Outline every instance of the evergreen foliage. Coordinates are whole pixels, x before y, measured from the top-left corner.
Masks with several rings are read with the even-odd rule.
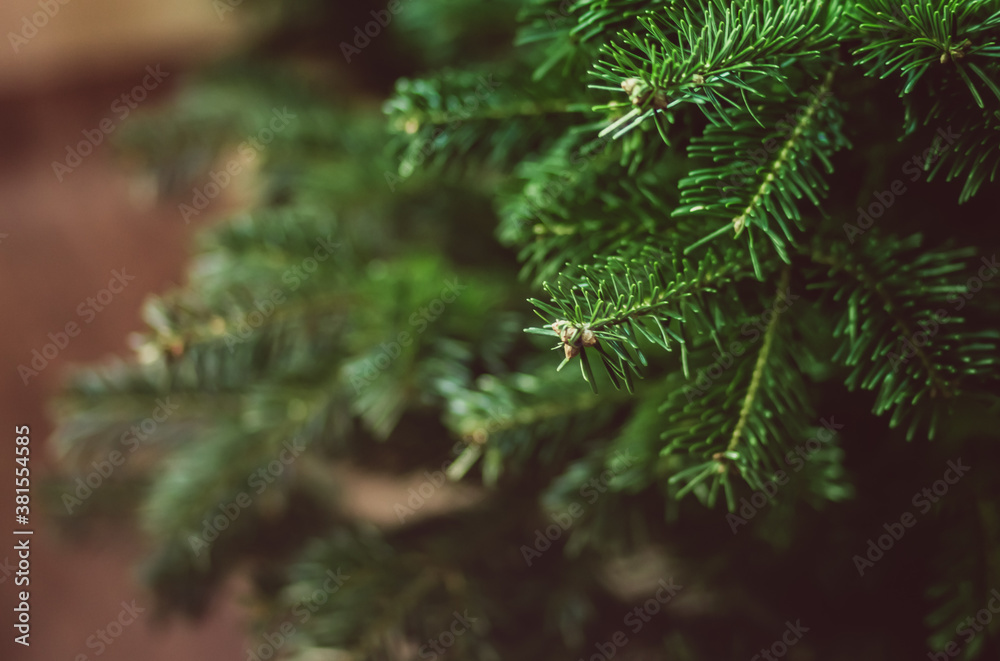
[[[106,485],[84,504],[61,495],[66,510],[96,511],[133,493],[155,549],[146,572],[166,611],[203,612],[216,584],[234,570],[249,567],[258,587],[260,636],[292,621],[295,631],[280,652],[291,658],[412,659],[589,659],[621,629],[630,631],[620,658],[749,659],[802,616],[801,659],[923,658],[954,640],[957,659],[996,658],[1000,618],[978,631],[968,623],[1000,587],[1000,491],[992,478],[1000,409],[996,200],[1000,147],[1000,4],[994,0],[537,0],[405,2],[277,6],[267,10],[260,46],[206,72],[167,111],[131,125],[120,146],[150,164],[165,195],[180,198],[283,107],[296,115],[250,163],[254,208],[204,231],[186,286],[149,301],[136,359],[77,373],[61,401],[58,446],[79,471],[117,447],[163,396],[178,406]],[[435,492],[453,481],[475,486],[475,497],[442,514],[403,499],[392,506],[399,523],[372,525],[345,507],[337,476],[344,465],[367,472],[424,476]],[[669,575],[685,588],[650,625],[630,630],[627,618]],[[477,619],[440,652],[432,646],[464,611]],[[918,522],[887,548],[877,546],[908,511]],[[320,603],[315,597],[338,567],[350,576]],[[972,467],[954,483],[941,481],[951,462]],[[922,488],[941,482],[948,492],[921,499]],[[392,22],[365,36],[380,14]]]

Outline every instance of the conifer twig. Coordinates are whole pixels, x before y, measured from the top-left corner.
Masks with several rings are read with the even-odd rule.
[[[732,223],[737,237],[742,232],[750,215],[756,210],[770,189],[773,182],[778,179],[781,170],[789,161],[796,145],[822,104],[826,101],[826,97],[832,85],[833,75],[837,68],[833,66],[828,73],[824,81],[803,116],[796,125],[755,194],[741,214],[733,219]]]
[[[819,253],[814,251],[811,255],[812,260],[818,263],[840,269],[857,279],[861,283],[876,293],[883,302],[885,310],[891,318],[893,324],[904,337],[911,338],[915,336],[908,323],[897,313],[898,307],[893,299],[881,284],[860,267],[855,267],[845,262],[837,260],[833,256]],[[925,351],[914,343],[915,353],[927,371],[930,379],[934,386],[932,393],[940,392],[942,397],[947,398],[951,397],[953,393],[947,382],[941,378],[937,369],[930,360]]]
[[[738,445],[744,429],[747,423],[753,404],[756,399],[765,367],[769,356],[781,311],[775,307],[773,316],[766,330],[763,343],[755,365],[750,385],[745,396],[738,421],[725,452],[733,452]],[[787,265],[783,270],[776,297],[779,298],[783,296],[788,287],[790,278],[790,269]]]

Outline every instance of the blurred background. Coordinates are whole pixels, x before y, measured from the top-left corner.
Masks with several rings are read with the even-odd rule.
[[[227,201],[221,198],[187,225],[174,204],[157,203],[155,186],[115,159],[106,139],[69,172],[55,173],[52,162],[68,163],[67,149],[111,119],[112,132],[128,121],[129,99],[141,111],[166,103],[187,72],[240,46],[241,24],[234,11],[221,17],[206,0],[75,0],[46,3],[35,0],[5,0],[0,6],[3,43],[0,47],[0,268],[0,308],[4,322],[0,350],[0,411],[6,448],[15,424],[31,426],[33,486],[36,491],[53,459],[45,444],[53,425],[46,406],[69,365],[129,354],[128,334],[143,327],[139,312],[144,297],[180,283],[191,232],[201,223],[226,212]],[[108,660],[243,659],[245,627],[238,608],[239,584],[213,605],[205,621],[196,625],[175,622],[158,628],[144,622],[124,630],[104,650],[95,635],[120,615],[123,601],[141,608],[147,600],[133,573],[143,550],[138,536],[124,526],[67,537],[33,508],[31,571],[32,631],[30,649],[12,643],[14,589],[9,525],[5,519],[0,564],[0,591],[3,614],[0,659],[74,660],[80,654]],[[17,370],[71,321],[79,321],[77,306],[107,287],[115,269],[135,278],[26,385]],[[0,510],[13,511],[12,489],[0,489]],[[13,453],[4,452],[0,464],[5,475],[12,471]],[[149,77],[148,66],[164,74],[159,82]],[[148,95],[131,92],[146,79]]]

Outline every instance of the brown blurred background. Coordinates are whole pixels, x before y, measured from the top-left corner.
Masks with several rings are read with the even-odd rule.
[[[1,470],[0,491],[0,603],[3,609],[0,658],[15,660],[226,660],[245,659],[242,616],[238,609],[240,586],[234,583],[200,626],[177,622],[155,628],[147,617],[123,629],[103,651],[92,636],[118,617],[123,601],[142,606],[149,601],[134,579],[134,568],[143,551],[139,537],[124,527],[89,533],[83,540],[59,535],[40,513],[38,487],[53,457],[45,442],[52,428],[46,404],[70,364],[129,354],[127,335],[143,327],[138,313],[145,297],[180,282],[193,224],[186,227],[174,206],[157,205],[139,177],[120,168],[105,140],[58,182],[52,161],[65,162],[67,146],[79,144],[84,130],[95,130],[106,117],[123,123],[110,108],[115,100],[141,82],[149,65],[169,74],[140,105],[140,109],[163,103],[188,71],[238,46],[240,38],[239,10],[219,17],[209,0],[182,0],[166,3],[149,0],[4,0],[0,7],[3,42],[0,46],[0,308],[3,320],[0,389]],[[14,643],[13,606],[17,590],[9,567],[16,563],[13,530],[14,427],[31,427],[32,508],[30,649]],[[70,321],[81,322],[76,306],[107,286],[116,268],[136,277],[26,386],[16,370]]]

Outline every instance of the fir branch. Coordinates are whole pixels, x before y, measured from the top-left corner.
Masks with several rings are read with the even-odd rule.
[[[688,150],[690,157],[698,159],[712,159],[716,166],[691,170],[690,175],[680,181],[681,202],[672,215],[725,219],[726,224],[686,246],[684,252],[688,254],[732,228],[737,238],[745,228],[758,228],[769,238],[779,256],[788,262],[784,240],[792,241],[791,223],[800,224],[802,216],[798,201],[804,197],[817,207],[827,187],[824,177],[833,171],[830,159],[835,152],[850,145],[841,130],[842,120],[830,96],[835,66],[827,72],[822,84],[813,90],[811,101],[803,105],[774,104],[757,112],[757,117],[746,116],[726,126],[708,126],[703,136],[694,138]],[[781,234],[771,228],[769,219],[778,224]],[[747,242],[753,252],[753,238],[748,231]],[[753,176],[745,171],[753,168]]]
[[[736,450],[757,396],[776,333],[778,322],[782,311],[775,308],[775,312],[765,331],[763,343],[753,370],[751,380],[739,414],[738,420],[726,449],[726,452],[732,452]],[[790,269],[787,265],[783,270],[776,297],[784,297],[789,285],[790,277]]]
[[[901,313],[901,306],[887,291],[883,282],[877,280],[860,265],[839,260],[830,254],[825,254],[814,251],[811,255],[811,259],[817,263],[827,265],[843,271],[849,274],[865,287],[876,293],[883,304],[884,311],[890,316],[892,327],[896,329],[901,337],[910,338],[915,334],[910,325]],[[930,394],[934,398],[940,391],[941,397],[948,398],[953,396],[952,386],[944,381],[938,370],[921,347],[915,347],[916,353],[927,372],[933,387]]]
[[[840,20],[840,2],[815,2],[811,0],[795,4],[738,0],[730,3],[714,0],[696,10],[684,5],[666,6],[638,19],[643,28],[642,32],[622,31],[622,43],[611,43],[605,49],[607,56],[595,65],[595,74],[603,79],[621,85],[635,108],[606,129],[618,137],[642,123],[681,103],[695,103],[714,124],[731,122],[725,107],[752,112],[747,95],[763,97],[765,81],[782,84],[787,80],[786,69],[793,63],[809,64],[834,48],[845,27]]]
[[[944,109],[943,96],[935,98],[933,107],[925,113],[924,123],[928,124],[933,120],[945,122],[949,129],[955,126],[958,137],[953,145],[942,154],[931,167],[928,176],[928,182],[944,172],[946,182],[965,176],[965,180],[958,199],[959,203],[965,203],[972,199],[987,182],[994,183],[1000,173],[1000,110],[986,114],[970,112],[971,108],[957,111],[953,108]]]
[[[393,594],[394,598],[385,602],[377,615],[366,622],[364,630],[359,632],[355,651],[363,658],[371,658],[378,655],[386,646],[385,633],[398,627],[412,612],[416,610],[432,591],[443,583],[445,579],[442,569],[433,565],[434,558],[424,558],[426,564],[422,564],[417,574]]]
[[[817,111],[826,100],[826,96],[832,85],[833,76],[835,69],[831,69],[827,75],[819,91],[808,106],[805,113],[795,126],[791,134],[773,162],[769,171],[748,205],[739,216],[733,219],[732,223],[737,237],[742,232],[749,217],[756,212],[759,205],[790,160],[797,147],[797,143],[802,139],[808,127],[817,115]]]
[[[737,474],[754,489],[761,489],[784,464],[784,454],[789,443],[807,437],[812,410],[803,379],[803,365],[809,360],[800,347],[792,349],[788,342],[794,335],[789,324],[776,322],[780,310],[772,309],[773,316],[761,340],[764,344],[755,355],[745,350],[745,340],[735,340],[731,332],[722,336],[727,351],[710,356],[705,349],[696,352],[697,378],[684,381],[676,380],[659,408],[668,423],[662,434],[660,456],[666,459],[679,454],[683,463],[672,462],[668,485],[677,485],[673,496],[680,498],[693,491],[711,507],[721,489],[725,493],[729,510],[735,509],[733,474]],[[727,350],[734,343],[744,347],[735,357]],[[720,367],[723,375],[708,377],[711,369]]]
[[[867,0],[855,4],[851,15],[861,33],[872,36],[872,41],[856,49],[859,66],[869,65],[866,75],[885,78],[894,73],[901,75],[904,81],[900,96],[910,94],[935,65],[950,65],[955,73],[965,84],[980,108],[985,107],[978,88],[980,83],[1000,100],[1000,89],[977,63],[996,73],[996,58],[1000,57],[1000,12],[993,2],[981,0]],[[969,69],[979,81],[969,76],[964,69]]]
[[[426,163],[452,166],[454,161],[473,158],[478,162],[511,167],[536,150],[553,143],[553,126],[568,127],[578,114],[591,112],[579,88],[562,79],[551,79],[539,84],[526,79],[521,68],[506,68],[477,75],[472,72],[445,71],[430,79],[402,79],[397,82],[394,96],[383,107],[395,134],[389,149],[400,156],[399,175],[403,178],[409,177],[418,165]]]
[[[467,118],[478,121],[497,120],[511,120],[515,118],[590,112],[588,108],[578,102],[562,99],[541,99],[534,101],[525,101],[493,106],[481,111],[468,112]],[[450,111],[430,109],[414,110],[407,114],[396,115],[393,120],[393,126],[409,134],[416,133],[422,125],[435,125],[450,124],[467,119],[458,111]]]
[[[908,419],[907,438],[912,439],[918,428],[928,419],[927,435],[933,439],[939,418],[948,411],[950,402],[960,394],[996,400],[992,394],[998,378],[995,369],[1000,351],[1000,332],[984,324],[976,305],[966,302],[963,273],[969,269],[968,260],[976,254],[973,249],[921,250],[921,237],[917,234],[902,240],[891,238],[866,243],[859,255],[847,255],[841,246],[813,250],[808,254],[812,262],[826,266],[824,281],[814,287],[828,289],[845,308],[834,329],[834,336],[842,339],[833,360],[852,368],[845,384],[851,389],[858,387],[877,391],[875,414],[891,412],[890,427],[895,427]],[[964,315],[948,314],[947,309],[955,309],[958,302]],[[908,361],[904,352],[911,351],[917,361]],[[930,399],[929,406],[916,406],[922,399]],[[982,293],[977,302],[989,303]]]
[[[566,372],[552,375],[550,369],[539,366],[535,373],[515,373],[502,377],[484,376],[477,379],[475,387],[449,388],[449,410],[444,422],[465,445],[465,449],[447,470],[450,479],[458,480],[482,458],[481,468],[483,483],[494,488],[505,475],[517,477],[533,465],[531,461],[542,461],[546,467],[558,467],[563,459],[578,450],[580,437],[605,427],[622,402],[620,397],[605,398],[596,405],[592,397],[583,393],[567,394],[576,379]]]
[[[685,367],[687,348],[682,326],[700,318],[707,327],[712,327],[712,310],[704,306],[700,294],[711,293],[746,274],[745,266],[737,261],[722,264],[711,254],[697,264],[678,260],[670,270],[663,265],[648,266],[664,260],[650,251],[648,255],[637,259],[610,259],[598,267],[583,267],[582,276],[577,282],[545,284],[545,288],[553,296],[551,304],[532,299],[540,317],[554,319],[549,328],[530,328],[525,331],[560,338],[555,348],[563,348],[566,356],[560,368],[578,354],[585,379],[596,389],[586,352],[591,347],[597,352],[613,384],[632,390],[632,374],[641,375],[640,366],[645,366],[647,361],[640,347],[640,338],[664,350],[671,351],[671,339],[679,343]],[[670,328],[675,321],[678,329]]]

